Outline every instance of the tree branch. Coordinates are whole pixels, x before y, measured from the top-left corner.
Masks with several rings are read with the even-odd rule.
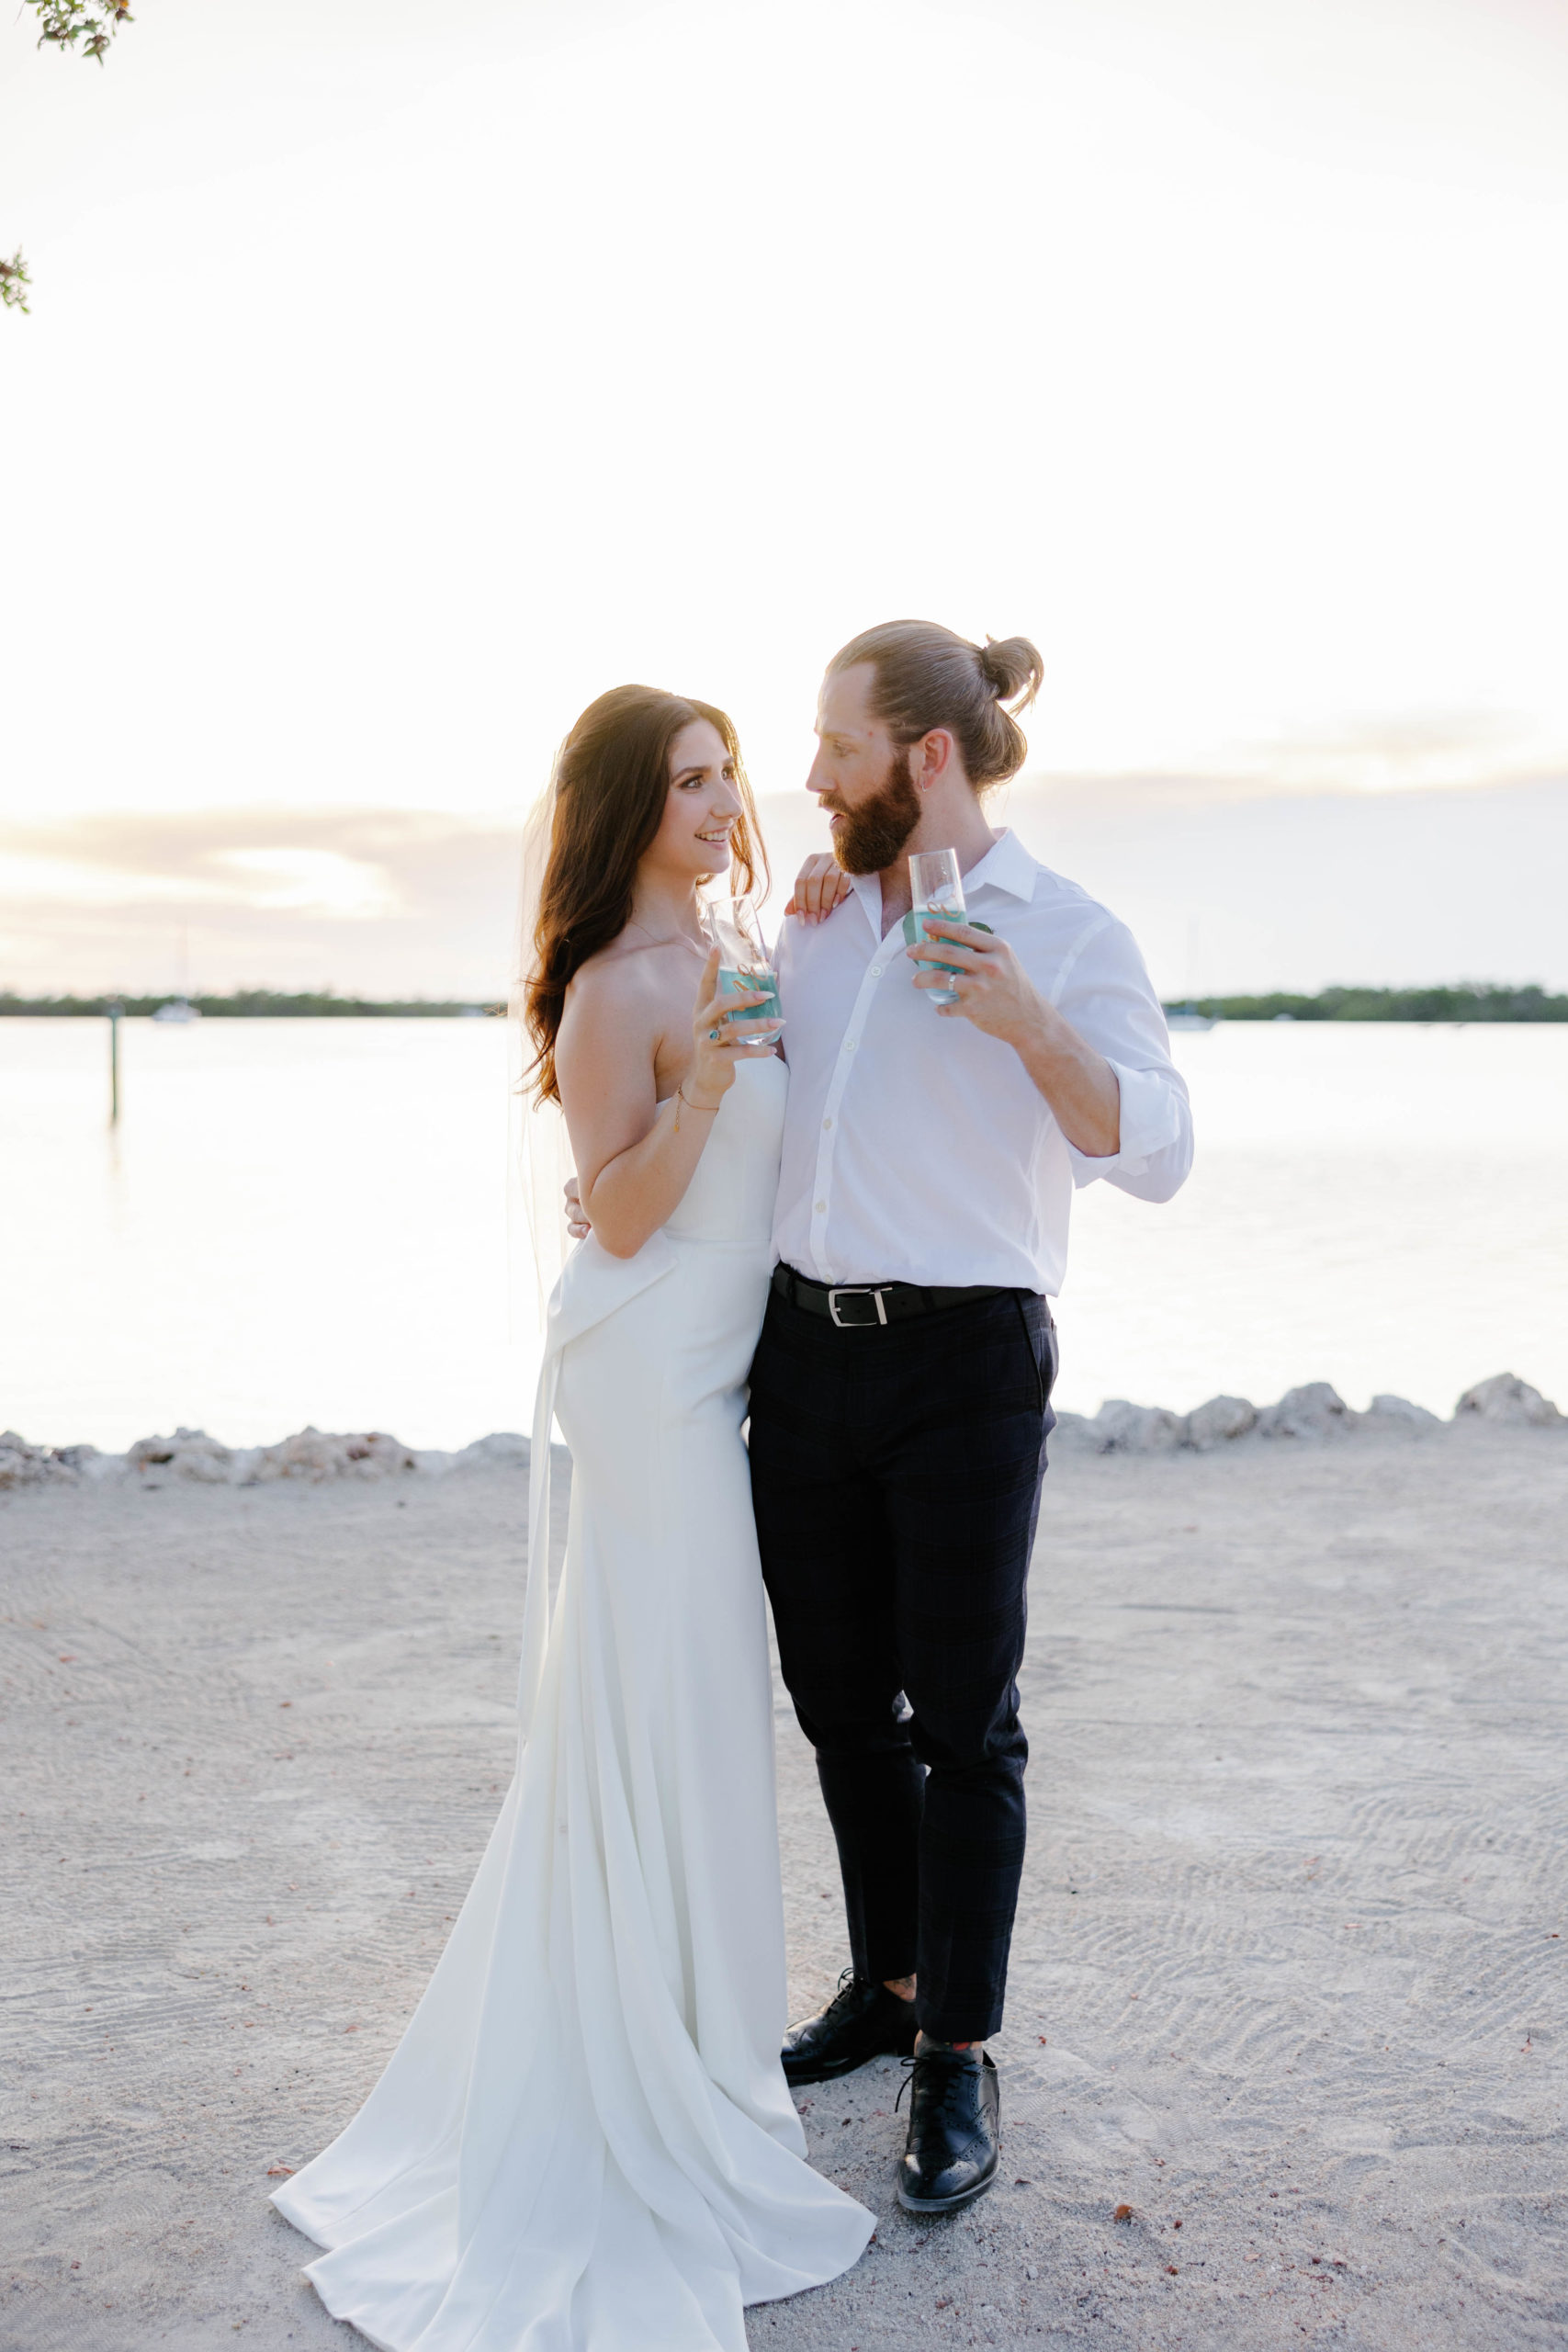
[[[40,28],[39,47],[51,44],[73,51],[80,41],[81,54],[94,58],[102,65],[107,49],[121,24],[132,21],[128,0],[24,0],[36,10]]]
[[[24,0],[24,5],[34,7],[40,28],[38,46],[53,45],[62,51],[69,50],[95,59],[102,65],[109,45],[122,24],[132,22],[129,0]],[[27,288],[31,281],[19,249],[9,262],[0,260],[0,306],[28,312]]]

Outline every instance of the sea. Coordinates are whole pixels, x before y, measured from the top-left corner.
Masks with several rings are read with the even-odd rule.
[[[107,1451],[185,1425],[238,1445],[271,1442],[297,1429],[386,1430],[417,1447],[453,1448],[492,1430],[527,1429],[538,1352],[525,1220],[514,1213],[507,1024],[483,1019],[121,1022],[119,1122],[111,1126],[107,1021],[0,1018],[0,1419],[37,1444],[89,1442]],[[1172,1041],[1193,1096],[1199,1150],[1190,1181],[1173,1203],[1152,1207],[1097,1183],[1077,1196],[1068,1283],[1056,1307],[1063,1351],[1057,1403],[1090,1414],[1110,1396],[1185,1410],[1220,1391],[1268,1403],[1296,1384],[1326,1379],[1358,1409],[1384,1391],[1448,1415],[1463,1388],[1498,1371],[1515,1371],[1568,1408],[1568,1026],[1224,1023]]]

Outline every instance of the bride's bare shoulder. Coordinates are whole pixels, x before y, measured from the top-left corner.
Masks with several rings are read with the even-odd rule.
[[[664,1008],[673,974],[665,968],[668,958],[660,949],[623,933],[583,963],[568,986],[562,1017],[577,1025],[597,1026],[604,1020],[621,1022],[638,1016],[654,1017]]]
[[[628,931],[624,932],[584,961],[569,985],[568,993],[623,996],[655,984],[659,957],[656,948]]]

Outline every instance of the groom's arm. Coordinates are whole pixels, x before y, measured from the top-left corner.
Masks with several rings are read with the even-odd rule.
[[[1020,957],[1005,939],[962,923],[925,918],[925,939],[947,941],[956,951],[950,960],[962,969],[958,1002],[935,1008],[942,1017],[965,1019],[983,1033],[1012,1046],[1070,1145],[1089,1158],[1113,1157],[1120,1147],[1121,1089],[1115,1069],[1033,984]],[[907,948],[910,959],[927,958],[917,969],[915,987],[925,989],[944,986],[951,976],[931,968],[929,945]]]
[[[952,961],[963,967],[957,1005],[943,1009],[1011,1045],[1063,1128],[1078,1187],[1100,1179],[1151,1203],[1169,1200],[1186,1180],[1192,1159],[1192,1124],[1186,1083],[1172,1061],[1164,1013],[1132,934],[1122,922],[1099,910],[1100,918],[1075,944],[1046,996],[1006,942],[964,925],[927,920],[928,933],[953,941]],[[931,976],[916,985],[941,985]]]

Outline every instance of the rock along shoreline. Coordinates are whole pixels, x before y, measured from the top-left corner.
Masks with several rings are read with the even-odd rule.
[[[0,1433],[0,1489],[157,1487],[172,1481],[249,1487],[282,1481],[314,1484],[344,1479],[438,1478],[477,1471],[528,1469],[530,1440],[516,1432],[494,1432],[456,1452],[412,1448],[386,1431],[323,1432],[309,1427],[271,1445],[232,1449],[199,1430],[180,1427],[172,1435],[142,1437],[123,1453],[104,1453],[89,1444],[39,1445],[9,1430]],[[1108,1454],[1206,1453],[1252,1441],[1320,1443],[1363,1433],[1412,1436],[1437,1434],[1465,1424],[1568,1430],[1568,1415],[1519,1376],[1505,1372],[1466,1389],[1449,1421],[1404,1398],[1379,1394],[1365,1413],[1355,1412],[1325,1381],[1292,1388],[1276,1403],[1259,1408],[1245,1398],[1219,1395],[1185,1415],[1118,1398],[1106,1401],[1094,1417],[1058,1413],[1052,1445]]]

